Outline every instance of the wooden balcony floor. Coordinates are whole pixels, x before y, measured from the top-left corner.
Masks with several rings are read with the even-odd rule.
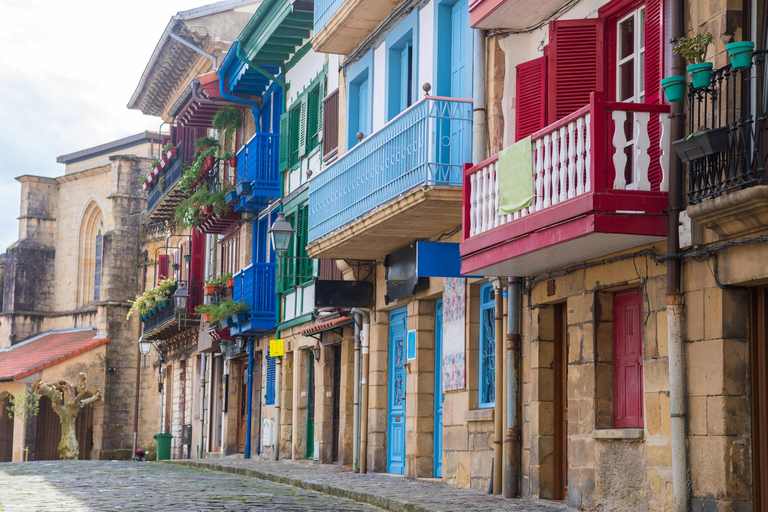
[[[376,260],[418,239],[429,239],[455,228],[461,224],[462,210],[462,188],[454,186],[432,186],[413,189],[335,231],[316,241],[307,247],[308,255],[313,258]]]

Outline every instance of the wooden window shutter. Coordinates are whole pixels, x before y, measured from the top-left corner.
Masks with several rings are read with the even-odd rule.
[[[323,140],[324,116],[324,100],[326,92],[326,76],[322,76],[319,82],[318,105],[318,140]]]
[[[157,279],[158,281],[166,279],[169,277],[168,271],[169,263],[169,256],[166,254],[162,255],[159,255],[158,260],[158,274]]]
[[[589,104],[592,91],[603,91],[604,78],[604,21],[601,17],[594,19],[562,20],[550,22],[549,29],[547,108],[548,125]]]
[[[663,0],[646,0],[645,39],[645,102],[651,104],[663,104],[663,98],[660,82],[663,77],[663,42],[664,32],[663,15],[664,9]],[[662,174],[660,163],[661,153],[660,143],[661,131],[660,125],[657,121],[659,115],[652,115],[648,128],[650,143],[650,147],[648,152],[650,157],[649,178],[651,189],[655,191],[659,190]]]
[[[267,355],[267,381],[265,398],[266,400],[266,405],[274,405],[275,395],[275,358]]]
[[[323,156],[325,156],[338,147],[338,107],[339,89],[337,89],[322,101],[322,110],[323,126],[324,130],[322,138]]]
[[[547,98],[546,94],[547,78],[547,57],[545,56],[516,66],[516,110],[515,141],[520,140],[544,128],[547,123],[546,108]]]
[[[300,111],[299,130],[299,134],[298,157],[305,157],[307,150],[308,122],[307,124],[308,112],[308,97],[306,94],[301,100]]]
[[[614,428],[643,428],[643,366],[642,293],[639,289],[628,292],[619,293],[614,296],[614,344],[613,362],[614,366]]]
[[[283,113],[280,117],[280,128],[279,151],[279,163],[280,171],[287,169],[289,166],[289,150],[290,142],[289,138],[290,128],[290,111]]]

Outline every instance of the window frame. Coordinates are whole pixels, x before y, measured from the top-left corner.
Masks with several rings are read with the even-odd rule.
[[[415,9],[411,14],[401,21],[385,38],[386,59],[385,65],[386,73],[387,92],[385,98],[385,109],[388,121],[392,119],[411,106],[418,100],[417,82],[418,64],[418,13]],[[407,59],[407,77],[403,77],[404,59]],[[410,50],[408,54],[403,53]]]
[[[347,81],[347,121],[346,125],[347,137],[347,150],[352,149],[358,142],[356,136],[357,132],[362,132],[365,138],[371,134],[372,128],[374,68],[374,50],[372,49],[356,63],[347,69],[346,77]],[[360,101],[360,88],[365,84],[366,94],[361,114]]]
[[[492,281],[481,285],[479,299],[478,370],[478,409],[495,408],[495,396],[490,397],[495,391],[495,292]],[[484,396],[484,383],[489,377],[491,381],[487,391],[487,396]],[[491,322],[487,327],[484,321],[484,317],[490,310]],[[490,333],[485,332],[490,329]]]

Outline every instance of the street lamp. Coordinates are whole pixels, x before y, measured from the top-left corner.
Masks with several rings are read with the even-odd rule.
[[[143,355],[147,355],[151,349],[152,343],[150,340],[145,339],[143,335],[142,335],[138,341],[139,349],[140,353]]]
[[[187,302],[189,298],[189,293],[185,288],[183,284],[179,284],[179,286],[174,293],[173,296],[175,303],[175,308],[177,309],[186,310],[187,306]]]
[[[288,251],[291,237],[295,232],[290,223],[286,220],[283,212],[278,212],[278,216],[272,226],[268,231],[271,237],[273,246],[276,252],[281,255]]]
[[[239,337],[236,337],[236,341],[237,345],[241,352],[245,347],[246,343],[246,338],[241,336],[237,336]]]

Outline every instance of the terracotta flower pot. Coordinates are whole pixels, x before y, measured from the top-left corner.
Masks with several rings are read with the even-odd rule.
[[[205,157],[205,162],[209,169],[212,168],[215,164],[215,157],[211,156],[207,156],[209,157]]]
[[[234,285],[234,277],[230,277],[227,282],[227,286],[228,288],[232,288]]]
[[[236,167],[237,165],[237,156],[232,156],[229,160],[229,165],[232,167]]]
[[[209,322],[211,317],[212,316],[208,313],[206,313],[201,316],[201,321],[204,322]]]
[[[216,293],[216,286],[214,285],[208,285],[204,286],[204,295],[208,296],[213,295]]]

